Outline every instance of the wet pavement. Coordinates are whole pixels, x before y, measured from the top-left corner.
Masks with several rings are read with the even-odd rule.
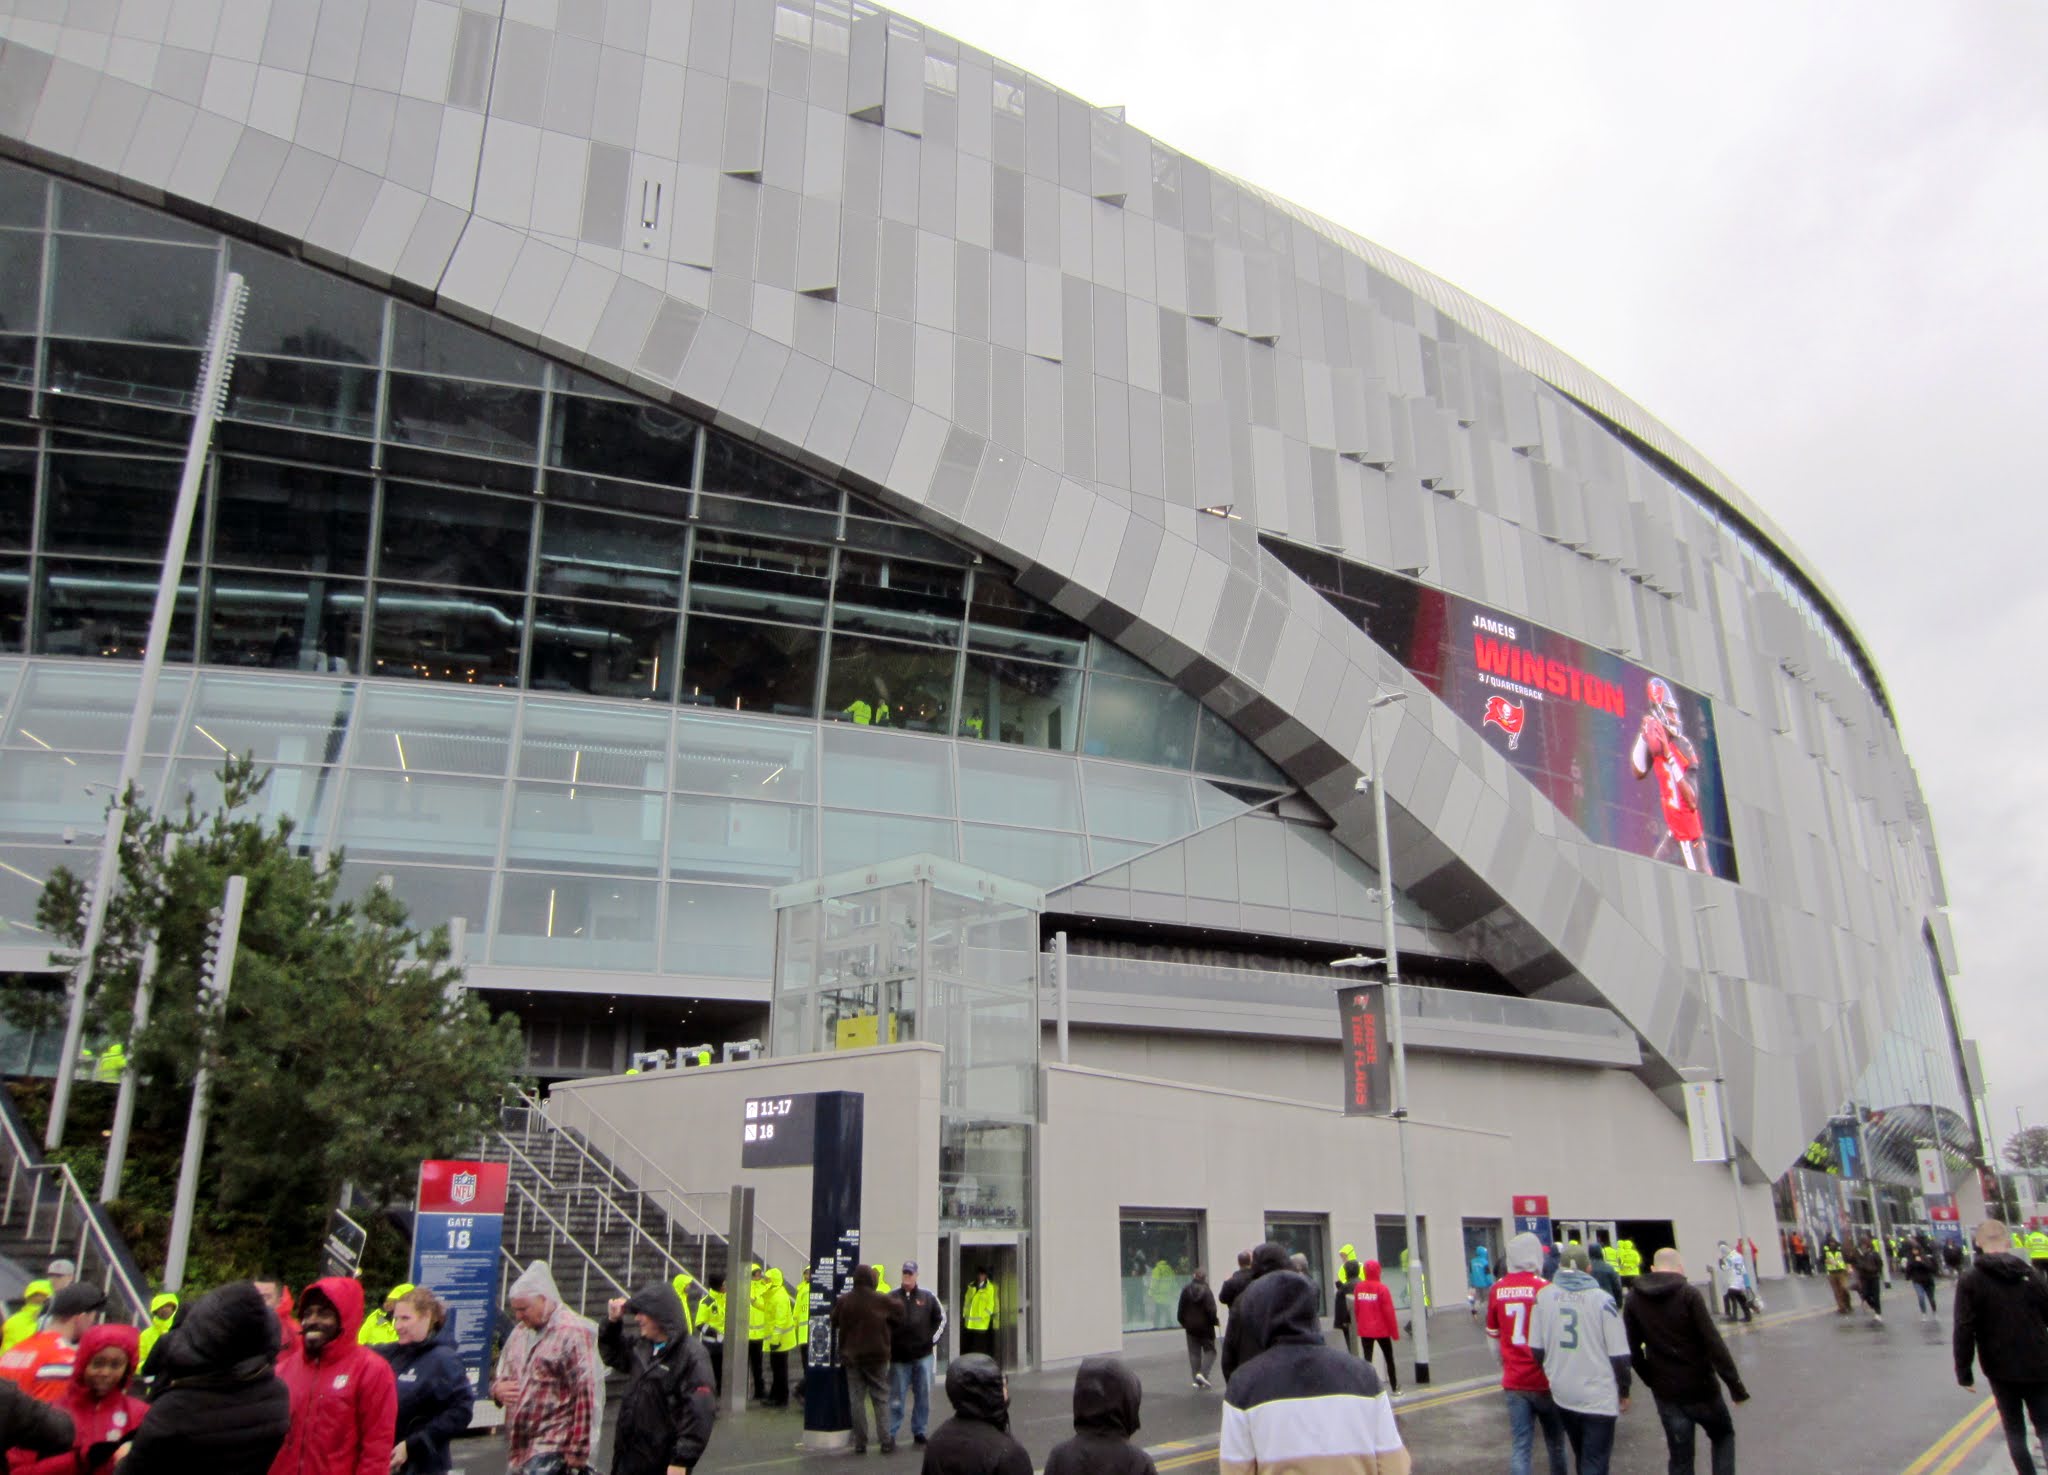
[[[1754,1326],[1727,1328],[1731,1348],[1753,1397],[1735,1411],[1739,1467],[1750,1475],[1988,1475],[2012,1469],[1981,1376],[1975,1396],[1955,1386],[1949,1349],[1949,1298],[1953,1281],[1940,1284],[1941,1314],[1934,1322],[1919,1317],[1903,1280],[1885,1300],[1886,1319],[1879,1325],[1859,1306],[1854,1317],[1835,1316],[1825,1281],[1814,1279],[1766,1284],[1766,1312]],[[1433,1475],[1496,1475],[1507,1467],[1508,1420],[1483,1332],[1460,1306],[1432,1316],[1432,1384],[1414,1386],[1410,1342],[1399,1344],[1402,1387],[1396,1410],[1417,1471]],[[1146,1386],[1140,1441],[1151,1450],[1161,1473],[1212,1471],[1222,1394],[1192,1389],[1179,1333],[1128,1337],[1125,1358]],[[804,1453],[800,1414],[793,1411],[751,1410],[741,1417],[722,1417],[704,1473],[844,1471],[855,1456]],[[1071,1433],[1071,1370],[1012,1376],[1013,1430],[1041,1467],[1051,1447]],[[1617,1434],[1613,1475],[1656,1475],[1666,1469],[1666,1450],[1652,1399],[1641,1389]],[[503,1475],[503,1446],[494,1437],[476,1436],[458,1442],[456,1468],[464,1475]],[[892,1457],[871,1454],[860,1462],[873,1475],[916,1475],[918,1453],[905,1430],[902,1450]],[[943,1393],[935,1389],[932,1426],[947,1416]],[[1708,1469],[1706,1442],[1700,1439],[1697,1468]]]

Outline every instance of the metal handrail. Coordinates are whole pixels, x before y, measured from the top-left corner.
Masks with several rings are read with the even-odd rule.
[[[132,1319],[146,1324],[149,1298],[129,1270],[126,1258],[106,1229],[96,1205],[84,1195],[68,1165],[35,1160],[40,1156],[20,1136],[14,1111],[0,1112],[0,1138],[4,1138],[9,1160],[4,1208],[0,1208],[0,1224],[14,1225],[18,1190],[25,1175],[34,1181],[27,1203],[26,1237],[34,1241],[44,1204],[50,1206],[49,1247],[53,1255],[66,1244],[66,1208],[72,1206],[79,1231],[72,1256],[82,1271],[93,1258],[88,1249],[96,1250],[103,1269],[101,1287],[125,1301]],[[53,1177],[57,1187],[54,1197],[44,1187]]]
[[[650,1177],[655,1178],[684,1213],[704,1227],[701,1233],[725,1243],[728,1237],[688,1204],[691,1197],[715,1197],[719,1195],[689,1194],[667,1172],[636,1148],[631,1149]],[[585,1113],[602,1125],[612,1138],[611,1152],[616,1156],[618,1145],[632,1146],[625,1135],[599,1108],[572,1093],[563,1104],[574,1103],[575,1110]],[[788,1249],[792,1268],[809,1264],[808,1252],[757,1214],[755,1220],[757,1247],[762,1232]],[[558,1099],[552,1095],[541,1106],[543,1118],[560,1131],[569,1132],[568,1123],[556,1121],[554,1109]],[[655,1190],[642,1189],[667,1211],[674,1215]],[[587,1138],[593,1136],[587,1129],[579,1128]]]
[[[548,1208],[529,1188],[515,1180],[509,1180],[508,1189],[518,1197],[552,1229],[551,1242],[558,1240],[579,1256],[582,1262],[578,1297],[575,1304],[579,1308],[587,1304],[590,1278],[592,1269],[622,1297],[631,1294]],[[501,1245],[501,1253],[517,1263],[518,1252],[522,1244],[526,1220],[523,1213],[514,1216],[512,1228],[513,1242],[508,1248]]]
[[[672,1251],[648,1231],[637,1215],[630,1212],[601,1186],[581,1183],[571,1185],[559,1184],[528,1154],[500,1130],[495,1134],[508,1153],[524,1164],[547,1191],[571,1195],[590,1192],[627,1227],[634,1240],[644,1240],[666,1268],[662,1278],[671,1280],[676,1272],[688,1273],[687,1267]],[[708,1242],[699,1236],[700,1264],[696,1279],[705,1281],[708,1269]],[[637,1279],[633,1273],[633,1249],[628,1248],[626,1275],[629,1282]],[[595,1230],[600,1238],[608,1230],[608,1224],[601,1218]]]

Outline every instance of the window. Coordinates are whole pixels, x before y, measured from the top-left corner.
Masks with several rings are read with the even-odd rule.
[[[125,564],[78,559],[43,558],[40,565],[42,618],[36,641],[37,654],[140,660],[146,645],[158,583],[157,567],[138,563]],[[197,589],[197,573],[187,573],[180,584],[165,659],[186,662],[192,661]]]
[[[46,550],[133,557],[160,564],[165,549],[182,468],[176,461],[89,456],[59,455],[49,457],[46,512],[43,545]]]
[[[383,330],[383,304],[380,295],[337,276],[240,242],[232,242],[229,254],[230,269],[242,274],[249,284],[249,300],[240,341],[241,353],[366,365],[378,363]],[[243,360],[237,359],[236,378],[246,372]]]
[[[862,726],[889,727],[942,734],[948,730],[958,656],[952,650],[836,633],[832,640],[825,704],[826,712]]]
[[[240,458],[223,459],[214,500],[214,561],[262,569],[316,571],[359,576],[366,572],[374,486],[367,477]]]
[[[1319,1305],[1329,1307],[1334,1299],[1328,1217],[1320,1214],[1297,1215],[1267,1214],[1264,1226],[1265,1240],[1284,1246],[1291,1254],[1302,1254],[1308,1262],[1308,1276],[1317,1288]],[[1341,1275],[1341,1267],[1335,1267],[1337,1273]]]
[[[530,462],[534,456],[540,417],[539,392],[466,380],[432,378],[394,373],[388,378],[388,432],[394,440],[427,448]]]
[[[347,674],[362,672],[362,638],[366,599],[363,582],[315,574],[293,578],[222,569],[214,574],[209,591],[204,660],[214,664]]]
[[[55,239],[55,272],[50,331],[59,336],[196,347],[203,345],[210,327],[219,257],[218,250],[123,239],[65,235]]]
[[[1082,676],[1077,669],[969,651],[966,657],[956,735],[1021,746],[1071,751],[1078,740]]]
[[[533,512],[531,502],[393,481],[386,486],[378,573],[380,577],[412,579],[432,584],[507,590],[525,589]]]
[[[1192,758],[1198,702],[1176,687],[1097,672],[1089,677],[1084,753],[1162,767],[1187,768]]]
[[[537,592],[639,604],[673,610],[679,602],[688,534],[685,524],[619,516],[575,506],[549,505],[543,508]]]
[[[698,534],[692,558],[690,608],[696,610],[815,626],[822,625],[831,586],[831,551],[707,529]]]
[[[675,412],[647,403],[557,396],[552,411],[549,462],[554,465],[621,478],[687,488],[693,479],[697,429],[693,422]]]
[[[531,659],[527,685],[532,689],[647,700],[667,700],[676,678],[677,615],[673,612],[585,601],[536,599],[534,608]]]
[[[524,606],[522,597],[447,590],[440,587],[379,583],[375,596],[373,674],[475,685],[511,685],[517,682]]]
[[[679,701],[782,715],[809,717],[816,714],[816,684],[821,638],[817,631],[692,614],[686,625],[684,663]]]
[[[1119,1224],[1119,1274],[1122,1296],[1122,1331],[1167,1330],[1175,1325],[1180,1292],[1191,1280],[1194,1269],[1202,1267],[1202,1220],[1199,1212],[1145,1211],[1124,1209]]]

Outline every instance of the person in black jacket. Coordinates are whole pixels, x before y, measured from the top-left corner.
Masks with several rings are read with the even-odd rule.
[[[1904,1268],[1905,1276],[1914,1287],[1917,1304],[1925,1319],[1934,1320],[1938,1318],[1938,1300],[1936,1286],[1939,1266],[1933,1246],[1914,1242],[1907,1246]]]
[[[452,1469],[449,1441],[469,1426],[473,1415],[474,1391],[468,1373],[457,1352],[445,1305],[427,1288],[414,1288],[398,1300],[392,1314],[398,1342],[379,1345],[374,1349],[392,1365],[398,1397],[397,1445],[405,1450],[402,1468],[408,1475],[444,1475]]]
[[[159,1343],[160,1380],[154,1402],[120,1467],[124,1475],[266,1475],[290,1429],[290,1396],[273,1371],[282,1338],[279,1321],[250,1281],[223,1285],[199,1300]]]
[[[1717,1373],[1736,1405],[1748,1401],[1749,1394],[1701,1292],[1687,1282],[1683,1263],[1675,1247],[1657,1250],[1651,1272],[1636,1276],[1622,1309],[1632,1368],[1654,1394],[1673,1470],[1691,1470],[1697,1429],[1708,1434],[1714,1475],[1734,1475],[1735,1435],[1732,1417],[1716,1382]]]
[[[1216,1358],[1216,1334],[1219,1321],[1217,1302],[1207,1283],[1205,1270],[1198,1266],[1193,1272],[1190,1282],[1182,1291],[1177,1310],[1177,1319],[1185,1334],[1193,1386],[1199,1389],[1211,1388],[1207,1375]]]
[[[954,1359],[946,1372],[945,1391],[954,1415],[931,1434],[922,1463],[922,1475],[1032,1475],[1032,1458],[1008,1432],[1008,1392],[1006,1379],[994,1360],[979,1353]]]
[[[1241,1364],[1266,1349],[1263,1340],[1252,1334],[1254,1322],[1245,1316],[1244,1298],[1262,1277],[1289,1269],[1290,1254],[1286,1247],[1270,1241],[1258,1246],[1252,1253],[1249,1281],[1240,1291],[1232,1307],[1232,1313],[1223,1338],[1220,1362],[1222,1374],[1227,1381]]]
[[[1043,1475],[1158,1475],[1152,1457],[1130,1440],[1140,1427],[1139,1413],[1142,1391],[1140,1380],[1120,1360],[1110,1357],[1085,1358],[1077,1371],[1073,1396],[1075,1436],[1054,1447],[1048,1458]]]
[[[1252,1270],[1252,1255],[1250,1251],[1239,1251],[1237,1257],[1237,1269],[1227,1278],[1217,1292],[1217,1300],[1222,1307],[1228,1309],[1254,1277]]]
[[[1884,1262],[1872,1239],[1865,1237],[1861,1248],[1852,1258],[1851,1263],[1856,1273],[1858,1294],[1872,1312],[1873,1318],[1879,1325],[1883,1321],[1881,1303]]]
[[[715,1414],[710,1363],[701,1346],[688,1336],[684,1310],[670,1282],[655,1280],[629,1298],[611,1300],[599,1340],[599,1352],[606,1364],[630,1379],[618,1405],[611,1475],[664,1475],[671,1467],[695,1471],[710,1441]],[[629,1342],[624,1333],[623,1317],[633,1315],[640,1335]]]
[[[72,1448],[76,1431],[65,1409],[32,1398],[11,1382],[0,1381],[0,1453],[22,1450],[46,1455],[64,1453]]]
[[[2035,1468],[2028,1446],[2026,1424],[2031,1416],[2036,1437],[2048,1440],[2048,1280],[2026,1260],[2013,1253],[2006,1225],[1993,1219],[1979,1226],[1974,1237],[1978,1255],[1973,1266],[1963,1273],[1955,1293],[1953,1352],[1957,1381],[1965,1390],[1974,1390],[1974,1362],[1981,1362],[2001,1419],[2014,1467],[2024,1475],[2032,1475]]]
[[[838,1296],[830,1314],[831,1325],[838,1336],[840,1361],[847,1381],[854,1453],[864,1454],[869,1441],[868,1410],[872,1404],[876,1437],[884,1454],[893,1453],[895,1446],[888,1436],[889,1376],[893,1325],[902,1319],[902,1300],[878,1292],[876,1273],[871,1265],[858,1265],[855,1270],[853,1288]]]

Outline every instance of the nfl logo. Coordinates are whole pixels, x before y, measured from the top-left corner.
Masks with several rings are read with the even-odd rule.
[[[459,1204],[467,1204],[475,1200],[478,1186],[478,1175],[472,1172],[457,1172],[452,1179],[450,1196],[453,1202]]]

